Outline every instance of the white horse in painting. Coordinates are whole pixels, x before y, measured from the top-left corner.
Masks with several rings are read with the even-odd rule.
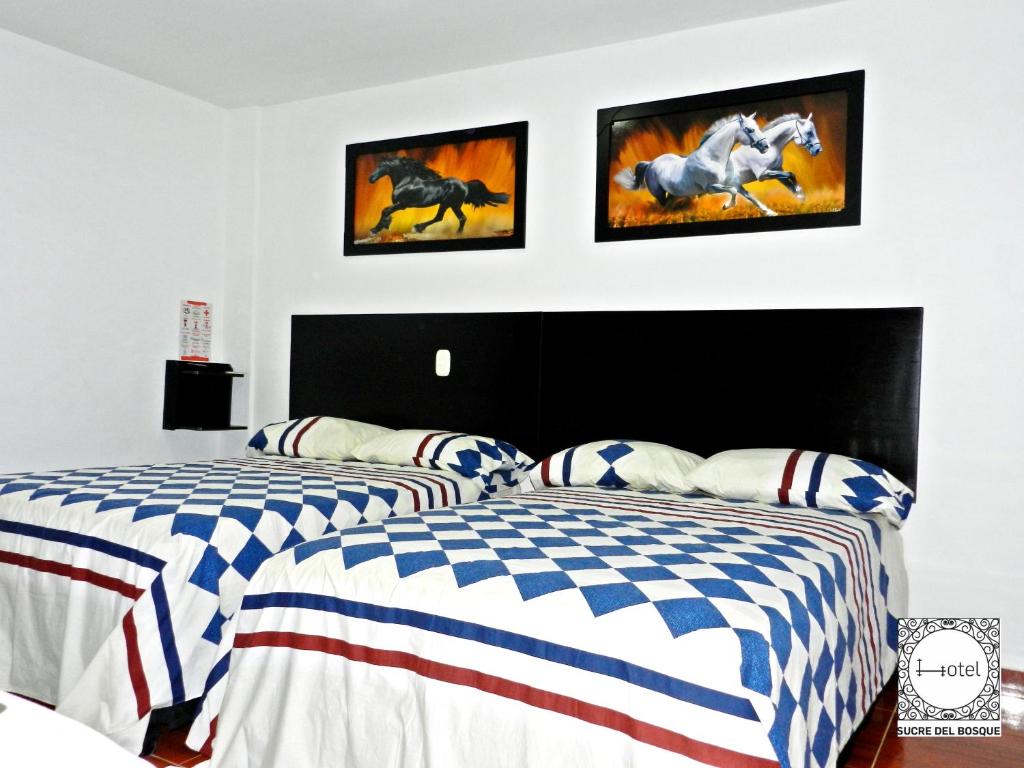
[[[733,196],[740,194],[762,208],[742,187],[731,166],[730,153],[737,143],[763,153],[768,150],[768,143],[754,119],[755,113],[748,116],[737,114],[722,118],[714,122],[703,135],[697,149],[691,155],[664,154],[651,161],[640,161],[633,169],[625,168],[613,177],[619,185],[629,190],[648,189],[657,201],[666,207],[673,198],[685,198],[705,194],[727,193]]]
[[[802,202],[805,198],[804,190],[797,182],[795,174],[783,169],[783,150],[791,141],[803,147],[811,157],[817,156],[823,149],[813,121],[813,112],[805,118],[796,113],[789,113],[776,118],[765,125],[762,131],[769,144],[767,152],[757,152],[748,147],[738,147],[732,153],[731,164],[741,186],[753,181],[777,180],[793,193],[796,198]],[[731,208],[736,202],[734,194],[724,208]]]

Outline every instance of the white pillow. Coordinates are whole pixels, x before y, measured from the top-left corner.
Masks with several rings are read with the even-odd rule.
[[[353,458],[355,449],[363,443],[394,431],[387,428],[357,421],[333,417],[315,416],[267,425],[253,436],[247,446],[260,454],[308,458],[317,458],[337,460],[348,460]]]
[[[696,487],[707,493],[721,498],[751,500],[804,507],[860,512],[874,512],[884,514],[898,528],[906,518],[913,502],[913,492],[885,470],[868,462],[834,454],[788,449],[746,449],[721,452],[704,461],[689,477]]]
[[[355,458],[366,462],[408,466],[429,467],[452,470],[467,477],[487,477],[498,471],[519,469],[532,463],[531,459],[509,443],[483,436],[435,430],[398,430],[382,435],[359,446],[354,453]]]
[[[605,440],[585,444],[564,450],[538,463],[529,473],[533,487],[591,486],[640,490],[650,489],[681,493],[686,493],[695,490],[687,475],[703,460],[695,454],[658,443],[624,440]]]

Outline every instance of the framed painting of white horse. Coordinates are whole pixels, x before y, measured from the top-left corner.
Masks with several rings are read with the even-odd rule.
[[[595,240],[607,241],[819,227],[859,225],[860,217],[864,71],[858,71],[599,110],[598,120]]]
[[[513,248],[525,247],[525,218],[527,123],[523,122],[347,145],[344,255]]]

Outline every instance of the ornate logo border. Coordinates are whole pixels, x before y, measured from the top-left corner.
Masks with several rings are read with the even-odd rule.
[[[961,619],[904,619],[898,619],[898,691],[897,718],[901,721],[994,721],[998,723],[1000,719],[1000,658],[999,651],[1000,629],[998,619],[977,618]],[[982,691],[974,700],[959,708],[948,709],[935,706],[924,700],[917,692],[913,685],[910,667],[910,659],[919,642],[926,637],[941,630],[955,630],[968,635],[978,642],[984,653],[988,664],[987,679]]]

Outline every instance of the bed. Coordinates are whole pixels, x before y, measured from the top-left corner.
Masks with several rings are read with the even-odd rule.
[[[57,705],[58,711],[93,727],[137,754],[141,750],[152,711],[199,698],[214,663],[222,626],[239,604],[245,585],[265,559],[282,550],[342,528],[515,491],[516,480],[511,469],[482,466],[476,450],[462,451],[452,464],[406,453],[413,461],[359,461],[324,458],[308,451],[329,423],[368,424],[307,414],[333,413],[399,427],[439,424],[458,426],[464,433],[425,433],[422,447],[450,451],[483,426],[518,435],[522,424],[531,422],[501,388],[520,375],[520,367],[504,353],[502,344],[516,342],[523,326],[517,317],[466,327],[444,338],[460,364],[444,382],[446,398],[426,384],[385,401],[389,386],[406,376],[434,379],[433,360],[419,368],[415,356],[364,363],[362,341],[335,343],[297,333],[294,339],[289,421],[267,427],[275,438],[241,459],[0,475],[0,688]],[[391,321],[395,349],[433,344],[432,327],[412,316]],[[357,390],[377,394],[360,403],[349,402],[344,377],[334,366],[360,371]],[[498,452],[515,449],[501,441],[492,441],[481,450]],[[451,395],[471,405],[458,417]],[[383,330],[376,343],[389,343]],[[317,353],[331,345],[329,356]]]
[[[59,711],[91,726],[136,752],[140,751],[150,711],[199,697],[214,659],[222,623],[238,606],[246,582],[268,556],[294,545],[352,525],[481,497],[484,486],[451,471],[366,464],[250,459],[23,474],[0,479],[0,688],[55,703]]]
[[[906,592],[898,535],[885,521],[809,512],[785,512],[763,505],[628,491],[559,489],[441,510],[331,537],[332,546],[310,553],[306,544],[270,562],[251,585],[233,628],[230,680],[220,711],[215,766],[324,765],[369,766],[463,765],[662,766],[701,764],[724,766],[831,765],[895,666],[894,615],[904,615]],[[470,550],[472,561],[451,556]]]
[[[540,382],[540,440],[593,439],[602,422],[637,436],[689,435],[673,441],[708,456],[707,446],[794,444],[828,447],[830,452],[784,450],[718,453],[679,482],[632,481],[615,468],[650,443],[607,439],[558,452],[532,469],[532,491],[511,498],[482,501],[334,534],[271,559],[254,579],[222,640],[222,651],[189,744],[213,755],[213,766],[342,765],[832,766],[895,667],[895,618],[906,614],[907,588],[898,528],[909,510],[915,478],[921,315],[919,309],[717,313],[544,313]],[[662,333],[636,334],[667,326],[687,349],[706,352],[698,373],[673,374],[643,348],[665,349]],[[800,343],[802,376],[773,376],[779,339]],[[599,336],[607,348],[633,348],[629,365],[609,366],[607,356],[586,353],[588,334]],[[609,392],[621,397],[622,408],[607,408]],[[887,466],[908,481],[907,487],[877,465]]]

